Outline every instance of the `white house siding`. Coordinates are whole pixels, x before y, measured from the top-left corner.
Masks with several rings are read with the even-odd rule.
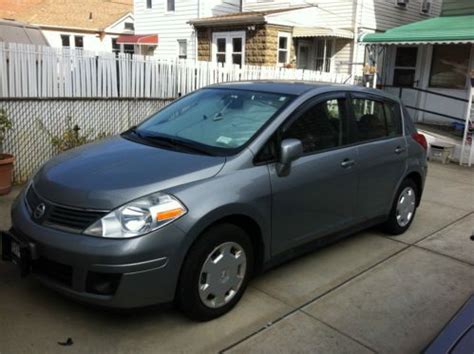
[[[202,4],[199,17],[207,17],[224,15],[225,14],[239,12],[240,10],[240,0],[201,0],[201,4]]]
[[[154,56],[159,56],[165,58],[176,58],[178,55],[178,40],[187,40],[187,57],[191,59],[195,59],[195,42],[193,33],[193,29],[187,22],[192,19],[198,17],[198,0],[176,0],[175,7],[175,12],[166,12],[166,1],[158,0],[152,0],[152,8],[146,8],[146,0],[134,0],[135,34],[158,34],[159,39],[158,45],[154,52]]]
[[[243,11],[257,11],[286,8],[293,6],[298,6],[307,5],[313,3],[315,4],[314,8],[317,12],[315,19],[314,26],[319,26],[351,29],[353,25],[353,0],[319,0],[315,2],[302,0],[275,0],[271,1],[253,0],[243,0]]]
[[[124,16],[116,21],[116,22],[112,24],[108,27],[105,30],[106,33],[121,33],[134,32],[125,28],[125,23],[134,23],[134,17],[130,14],[125,16]]]
[[[134,0],[135,30],[135,34],[158,34],[159,40],[158,45],[153,55],[165,58],[177,58],[178,54],[178,40],[187,40],[187,59],[196,59],[196,44],[195,33],[191,25],[188,24],[189,21],[196,18],[220,15],[232,12],[239,12],[239,0],[233,0],[224,1],[218,0],[175,0],[175,12],[166,12],[166,1],[158,0],[152,0],[152,9],[146,8],[146,0]]]
[[[126,22],[134,22],[134,19],[132,15],[127,15],[122,17],[105,29],[105,35],[100,36],[99,32],[87,31],[81,32],[81,30],[61,29],[62,28],[54,29],[47,27],[43,28],[42,31],[51,47],[58,48],[62,48],[62,42],[61,35],[69,35],[70,47],[75,49],[75,43],[74,36],[83,36],[83,49],[88,51],[101,52],[112,52],[112,38],[118,37],[119,33],[133,33],[124,27]]]
[[[85,50],[99,52],[112,52],[111,36],[106,36],[101,40],[98,33],[93,33],[75,32],[60,30],[44,30],[42,31],[51,47],[60,48],[62,47],[61,35],[66,35],[70,36],[70,47],[73,48],[75,47],[74,36],[83,36],[83,49]]]
[[[413,22],[421,21],[431,17],[429,16],[435,17],[440,15],[441,11],[442,0],[431,0],[431,9],[429,14],[425,14],[421,13],[421,8],[423,0],[409,0],[408,4],[405,8],[401,7],[396,4],[397,0],[359,0],[360,12],[359,11],[360,16],[358,19],[359,26],[361,30],[385,31],[385,30]]]
[[[352,52],[353,40],[347,39],[336,39],[335,47],[334,62],[334,71],[337,73],[342,73],[351,74],[351,67],[350,63],[352,63]]]

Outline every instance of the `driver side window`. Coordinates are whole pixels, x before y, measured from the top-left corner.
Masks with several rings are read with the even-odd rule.
[[[345,98],[334,98],[313,105],[307,108],[283,133],[282,139],[294,138],[302,141],[304,153],[309,153],[339,147],[347,144],[347,125],[346,102]]]

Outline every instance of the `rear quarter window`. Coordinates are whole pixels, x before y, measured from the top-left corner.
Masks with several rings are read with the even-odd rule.
[[[399,105],[395,102],[379,100],[368,98],[352,98],[351,101],[356,132],[356,141],[366,141],[390,137],[401,136],[402,128],[400,109]]]

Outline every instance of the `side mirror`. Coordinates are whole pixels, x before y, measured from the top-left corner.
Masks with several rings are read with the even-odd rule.
[[[279,176],[284,176],[288,175],[291,169],[291,163],[299,158],[303,155],[303,146],[301,141],[297,139],[286,139],[281,141],[280,148],[280,157],[279,162],[277,165],[277,172]]]

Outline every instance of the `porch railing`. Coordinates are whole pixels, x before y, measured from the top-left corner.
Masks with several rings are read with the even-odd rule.
[[[377,88],[383,89],[387,88],[391,88],[398,89],[398,95],[401,100],[403,97],[403,92],[409,90],[413,90],[419,92],[430,94],[456,101],[468,104],[469,100],[462,98],[433,91],[414,87],[404,87],[389,85],[381,85]],[[454,121],[459,122],[463,124],[465,123],[465,117],[457,117],[447,114],[430,110],[423,108],[405,104],[405,107],[413,110],[438,116],[450,119]]]

